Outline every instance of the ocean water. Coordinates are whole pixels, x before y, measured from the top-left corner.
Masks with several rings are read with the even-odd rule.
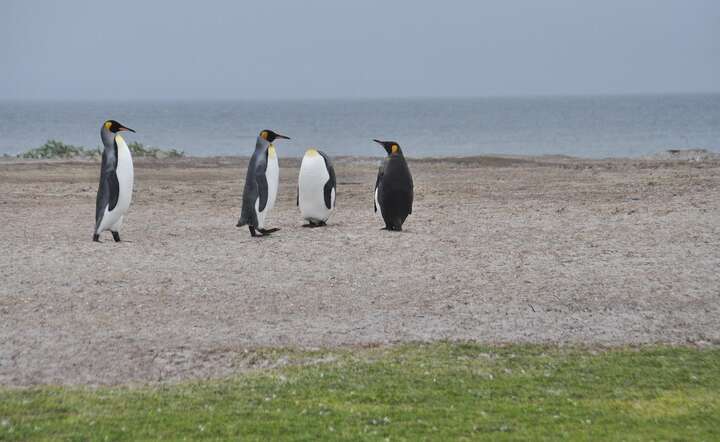
[[[138,134],[128,134],[125,139],[163,148],[175,148],[196,156],[251,154],[257,134],[261,129],[268,128],[292,137],[293,141],[277,143],[280,156],[300,156],[308,146],[318,147],[333,155],[381,156],[383,150],[370,139],[377,138],[398,141],[407,156],[416,157],[491,154],[511,154],[534,155],[559,154],[591,158],[640,156],[674,148],[699,148],[720,151],[720,94],[696,94],[692,95],[664,95],[438,99],[246,101],[34,102],[0,102],[0,154],[15,154],[40,145],[50,138],[90,148],[100,146],[99,130],[103,120],[113,118],[136,130]]]

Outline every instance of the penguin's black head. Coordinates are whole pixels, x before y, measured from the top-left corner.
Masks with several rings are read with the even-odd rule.
[[[286,136],[277,133],[271,130],[266,129],[260,132],[259,136],[267,141],[271,143],[276,139],[285,139],[289,140],[290,138]]]
[[[402,155],[402,152],[398,143],[394,141],[383,141],[375,139],[373,141],[381,145],[386,151],[389,156],[396,155]]]
[[[104,123],[103,127],[113,133],[116,133],[122,131],[128,131],[135,132],[135,130],[129,128],[124,126],[118,122],[114,120],[108,120]]]

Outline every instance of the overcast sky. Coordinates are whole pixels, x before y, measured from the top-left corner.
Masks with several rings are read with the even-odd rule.
[[[148,1],[144,0],[80,1],[0,0],[0,99],[215,99],[468,96],[547,94],[586,94],[720,91],[720,0],[658,0],[394,1],[386,0],[340,1]]]

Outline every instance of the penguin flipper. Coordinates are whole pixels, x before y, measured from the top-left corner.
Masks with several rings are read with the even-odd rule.
[[[119,181],[116,173],[117,163],[117,144],[113,149],[107,148],[103,151],[101,171],[99,185],[96,200],[96,215],[95,219],[96,223],[95,229],[99,227],[106,210],[113,210],[117,204],[119,196]]]
[[[258,211],[263,212],[267,204],[269,191],[268,186],[267,178],[263,170],[262,174],[257,175],[257,182],[259,198],[259,204]]]
[[[108,210],[111,211],[116,207],[119,197],[119,183],[117,175],[115,171],[110,173],[108,178],[109,190],[110,195],[109,202]]]
[[[119,183],[117,175],[117,167],[118,149],[117,142],[114,138],[113,144],[114,148],[111,155],[109,155],[108,162],[107,167],[103,161],[103,169],[108,172],[108,180],[110,193],[109,211],[113,210],[116,206],[119,198]]]
[[[259,156],[254,172],[259,201],[258,212],[263,212],[264,211],[268,201],[269,191],[268,183],[266,174],[267,168],[267,148],[263,154]]]
[[[330,210],[334,207],[335,203],[333,199],[333,190],[336,189],[336,178],[334,168],[328,156],[322,151],[317,151],[322,157],[324,159],[325,165],[329,175],[328,181],[324,184],[324,200],[326,208]]]
[[[332,209],[334,204],[333,197],[333,190],[335,189],[334,180],[330,179],[324,186],[324,199],[325,205],[328,210]]]
[[[95,229],[96,231],[99,227],[105,212],[105,208],[109,206],[109,186],[107,180],[104,180],[101,178],[97,194],[96,201]]]
[[[413,180],[411,175],[409,175],[410,189],[409,208],[409,210],[408,214],[412,214],[412,209],[414,197],[414,185]]]
[[[379,185],[382,179],[384,173],[384,169],[381,165],[378,170],[378,172],[375,186],[374,193],[378,192]],[[376,214],[377,212],[377,200],[373,197],[374,211]]]

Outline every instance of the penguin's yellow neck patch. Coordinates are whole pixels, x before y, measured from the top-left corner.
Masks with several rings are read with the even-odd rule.
[[[398,152],[398,148],[399,149],[397,144],[393,144],[391,147],[391,152],[392,154],[396,154]]]
[[[306,155],[310,157],[316,156],[318,155],[318,151],[314,148],[311,148],[306,151]]]
[[[268,136],[268,135],[267,131],[262,131],[260,134],[260,138],[267,140]]]
[[[268,156],[273,157],[277,156],[276,155],[276,151],[274,147],[275,146],[270,145],[270,147],[268,149]]]
[[[109,121],[107,121],[104,123],[104,127],[109,130],[110,130],[110,129],[112,125],[113,124]]]

